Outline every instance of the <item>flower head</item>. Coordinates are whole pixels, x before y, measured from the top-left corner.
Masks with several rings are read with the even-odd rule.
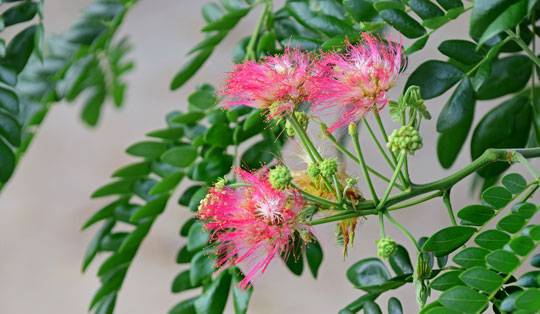
[[[233,70],[225,81],[220,92],[221,96],[225,96],[225,108],[235,107],[241,105],[266,110],[267,117],[270,119],[292,113],[296,107],[307,99],[307,92],[304,84],[311,73],[311,60],[310,55],[297,49],[287,48],[282,55],[268,56],[260,62],[248,61],[235,65]]]
[[[239,188],[210,188],[209,193],[199,209],[198,215],[204,222],[205,228],[211,231],[213,240],[218,243],[217,251],[219,255],[217,266],[223,268],[240,263],[246,266],[246,276],[240,283],[241,288],[246,288],[263,273],[271,261],[277,256],[287,256],[293,250],[295,233],[310,232],[307,228],[299,222],[299,212],[304,208],[304,202],[299,192],[293,189],[283,190],[275,190],[269,181],[267,170],[256,173],[252,173],[236,168],[236,173],[247,186]]]
[[[389,39],[387,44],[380,41],[368,34],[364,33],[361,42],[352,46],[349,42],[345,53],[331,52],[323,55],[315,70],[316,76],[311,80],[312,88],[310,99],[315,106],[315,111],[320,113],[324,111],[333,110],[332,114],[338,114],[338,118],[328,129],[328,133],[360,120],[368,111],[382,109],[387,103],[386,92],[396,84],[402,63],[402,53],[401,44],[393,44]]]

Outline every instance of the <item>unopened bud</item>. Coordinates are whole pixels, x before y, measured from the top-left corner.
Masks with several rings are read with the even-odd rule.
[[[214,187],[218,188],[222,188],[226,186],[227,184],[227,179],[225,177],[221,177],[214,183]]]
[[[274,188],[278,190],[282,190],[287,188],[290,184],[292,181],[292,176],[289,168],[285,166],[281,165],[279,165],[270,171],[269,176],[269,181]]]
[[[336,159],[326,159],[321,162],[320,167],[319,166],[322,175],[326,177],[330,177],[337,173],[338,168],[338,164]]]
[[[358,176],[357,178],[347,178],[346,180],[347,186],[353,186],[357,184],[359,180]]]
[[[323,135],[327,135],[328,133],[328,128],[326,124],[322,123],[320,125],[320,129]]]
[[[318,166],[314,163],[309,163],[307,167],[307,172],[309,176],[313,178],[317,178],[321,172]]]
[[[376,241],[378,248],[378,256],[384,259],[385,259],[389,257],[397,250],[397,243],[389,237],[385,237],[378,241]]]
[[[423,144],[422,138],[419,134],[417,130],[410,126],[404,126],[399,129],[394,130],[390,136],[388,140],[387,147],[395,153],[397,153],[404,150],[411,154],[414,154],[414,152],[422,148]]]
[[[355,123],[350,123],[348,127],[348,129],[349,135],[354,136],[358,135],[357,134],[357,124]]]

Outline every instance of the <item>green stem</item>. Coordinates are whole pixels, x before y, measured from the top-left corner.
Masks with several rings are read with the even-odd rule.
[[[350,136],[352,137],[353,143],[355,147],[360,165],[366,182],[368,186],[373,199],[375,203],[378,203],[378,198],[376,194],[376,192],[373,186],[363,155],[359,141],[358,133],[356,132],[351,132]]]
[[[412,186],[410,190],[399,193],[387,199],[385,206],[387,207],[426,193],[439,190],[445,190],[449,189],[464,178],[491,163],[499,161],[511,162],[516,154],[520,154],[525,158],[535,158],[540,157],[540,147],[535,148],[517,149],[488,149],[479,157],[470,164],[453,174],[444,178],[425,184]],[[357,210],[348,212],[347,211],[339,214],[311,221],[312,222],[304,222],[307,224],[315,225],[363,216],[371,215],[379,213],[373,201],[368,200],[355,205]],[[539,186],[535,184],[535,189]]]
[[[390,159],[386,152],[383,148],[373,131],[373,130],[366,119],[364,117],[363,122],[367,128],[371,136],[377,147],[392,170],[393,172],[395,169],[394,163],[390,160]]]
[[[532,166],[524,156],[518,153],[514,155],[513,161],[519,162],[532,174],[536,181],[540,179],[540,175],[538,173]]]
[[[294,185],[292,186],[299,190],[302,194],[304,196],[312,200],[326,205],[332,207],[337,208],[340,206],[339,205],[333,202],[328,200],[312,194],[299,188],[298,186]]]
[[[360,160],[355,156],[335,139],[335,138],[332,134],[328,134],[327,137],[340,151],[352,160],[358,164],[360,164]],[[367,165],[367,170],[377,177],[387,182],[390,182],[390,179],[368,166]],[[396,183],[395,186],[402,191],[406,190],[405,189],[404,187]],[[394,168],[392,164],[392,169]]]
[[[388,136],[385,129],[379,114],[378,115],[378,111],[375,111],[374,114],[378,125],[382,135],[385,143],[388,143]],[[406,180],[400,169],[399,172],[399,178],[403,185],[407,187],[410,186],[410,182]],[[389,151],[391,157],[395,165],[397,163],[397,159],[395,155],[391,150],[390,153]]]
[[[388,208],[389,211],[391,211],[404,208],[413,206],[417,204],[422,203],[426,201],[430,200],[434,198],[442,196],[444,194],[442,191],[438,191],[434,193],[427,196],[411,202],[399,205],[398,205]]]
[[[270,3],[266,2],[263,7],[261,13],[261,14],[255,27],[249,42],[246,48],[246,52],[245,59],[248,60],[250,59],[255,60],[256,58],[255,50],[255,46],[256,42],[264,21],[269,10],[269,4]]]
[[[303,145],[306,151],[314,164],[319,164],[322,160],[321,156],[316,149],[314,145],[307,135],[305,131],[301,126],[296,118],[294,114],[291,114],[289,120],[296,134],[299,138]],[[331,184],[326,177],[322,176],[321,177],[329,191],[334,190]],[[341,201],[337,184],[335,188],[336,197]]]
[[[323,160],[322,156],[319,153],[305,131],[300,125],[294,114],[290,114],[290,120],[293,127],[298,136],[304,139],[309,148],[312,152],[315,158],[319,162]]]
[[[406,157],[407,152],[403,150],[400,154],[399,159],[397,163],[396,168],[388,186],[380,202],[375,209],[380,210],[385,207],[386,203],[387,200],[391,192],[395,182],[396,181],[401,168]]]
[[[446,190],[445,189],[443,196],[443,201],[445,205],[450,219],[453,226],[457,226],[456,220],[455,218],[450,199],[450,189]]]
[[[509,30],[505,31],[513,41],[514,40],[522,49],[537,66],[540,66],[540,60],[534,53],[520,37],[515,33]]]
[[[389,212],[386,210],[384,210],[384,214],[388,220],[403,232],[411,241],[415,246],[418,252],[420,252],[422,251],[418,243],[414,237],[407,229],[397,222],[394,218],[390,216]]]
[[[381,239],[385,238],[386,237],[384,223],[384,218],[383,213],[381,210],[378,214],[379,218],[379,222],[380,232]]]

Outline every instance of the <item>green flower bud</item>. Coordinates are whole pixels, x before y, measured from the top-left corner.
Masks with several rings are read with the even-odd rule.
[[[320,125],[320,129],[322,133],[322,134],[326,136],[328,133],[328,128],[326,124],[322,123]]]
[[[413,279],[416,281],[420,281],[424,280],[429,279],[429,278],[431,274],[431,267],[430,267],[426,256],[424,252],[419,252],[415,271],[413,275]]]
[[[395,153],[405,150],[412,155],[417,150],[421,149],[423,145],[423,141],[417,130],[410,126],[404,126],[399,129],[394,130],[390,136],[387,145],[387,147]]]
[[[285,126],[286,134],[291,137],[292,137],[296,134],[292,125],[289,120],[287,120]]]
[[[337,159],[326,159],[321,162],[321,163],[319,168],[322,175],[326,177],[330,177],[337,173],[338,167]]]
[[[385,237],[380,240],[381,241],[376,241],[378,248],[378,256],[385,259],[391,256],[397,249],[397,243],[389,237]]]
[[[275,189],[281,190],[285,189],[289,186],[292,181],[292,176],[289,168],[285,166],[281,165],[279,165],[270,171],[269,176],[269,181]]]
[[[359,180],[358,176],[357,178],[347,178],[346,180],[347,186],[353,186],[357,184]]]
[[[348,131],[349,135],[353,136],[357,136],[357,124],[355,123],[350,123],[348,127]]]
[[[227,184],[227,179],[225,177],[221,177],[214,183],[214,187],[218,188],[222,188],[226,186]]]
[[[313,178],[317,178],[321,172],[318,166],[314,163],[309,163],[307,167],[307,172],[309,176]]]
[[[303,112],[294,112],[294,114],[296,118],[300,125],[304,130],[307,129],[309,123],[309,119],[305,113]],[[289,120],[287,120],[285,126],[285,128],[287,135],[291,137],[295,135],[296,133],[292,125]]]

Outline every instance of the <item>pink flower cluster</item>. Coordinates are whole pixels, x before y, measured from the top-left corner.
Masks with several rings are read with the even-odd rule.
[[[260,62],[249,61],[236,65],[226,80],[220,94],[225,97],[225,108],[243,105],[266,110],[269,119],[285,116],[297,109],[300,104],[308,101],[311,105],[311,112],[317,116],[328,115],[339,117],[328,128],[329,132],[358,121],[369,111],[382,109],[387,103],[386,92],[395,85],[399,75],[403,60],[401,43],[396,44],[389,40],[385,44],[365,32],[357,44],[348,43],[344,52],[333,52],[313,54],[302,52],[296,49],[287,49],[282,55],[267,57]]]
[[[276,257],[283,255],[288,256],[293,248],[295,232],[307,231],[307,227],[300,224],[298,214],[304,208],[304,201],[298,190],[291,189],[283,191],[274,189],[268,179],[268,170],[263,170],[257,173],[252,173],[239,169],[235,169],[237,174],[247,186],[238,188],[218,187],[211,188],[208,195],[201,204],[198,215],[203,222],[206,229],[211,231],[211,239],[219,245],[216,250],[218,257],[217,266],[223,269],[229,266],[237,264],[244,265],[246,272],[246,276],[240,283],[241,288],[246,288],[265,271],[270,262]]]

